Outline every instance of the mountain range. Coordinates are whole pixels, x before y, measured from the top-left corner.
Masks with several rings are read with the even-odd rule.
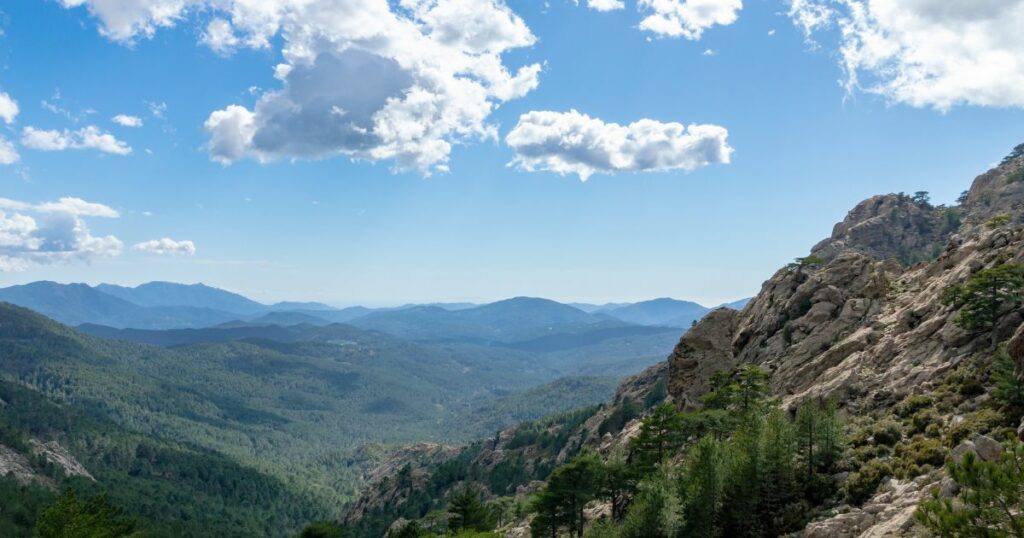
[[[469,332],[478,332],[483,324],[493,328],[496,322],[563,323],[569,321],[591,323],[603,320],[615,320],[640,325],[686,328],[712,309],[692,302],[666,298],[627,304],[591,305],[568,305],[534,298],[518,298],[482,305],[462,303],[411,304],[387,308],[371,308],[360,306],[340,308],[317,302],[283,302],[267,305],[233,292],[201,284],[183,284],[167,282],[150,282],[133,287],[105,284],[95,286],[39,281],[0,289],[0,300],[29,308],[68,325],[103,325],[115,328],[156,329],[204,328],[227,324],[285,325],[347,323],[359,319],[359,325],[372,328],[391,327],[397,332],[414,332],[413,326],[423,325],[465,324],[476,325]],[[745,299],[724,306],[741,309]]]

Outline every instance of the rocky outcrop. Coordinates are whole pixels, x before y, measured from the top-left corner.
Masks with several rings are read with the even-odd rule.
[[[24,484],[34,481],[49,483],[53,482],[38,474],[32,467],[26,456],[4,445],[0,445],[0,476],[12,476],[19,482]]]
[[[941,473],[931,473],[909,481],[889,480],[878,493],[860,508],[842,507],[834,514],[809,524],[802,535],[806,538],[888,538],[912,536],[915,523],[913,516],[918,504],[923,500],[930,497],[930,492],[941,483]]]
[[[988,334],[967,331],[955,322],[957,307],[943,303],[942,292],[965,281],[977,271],[1007,262],[1024,264],[1024,226],[1018,225],[1024,212],[1024,157],[1018,157],[976,179],[963,209],[964,225],[957,230],[943,228],[938,218],[944,210],[897,195],[877,196],[858,205],[812,253],[826,260],[821,266],[787,267],[773,275],[743,311],[732,317],[706,318],[689,332],[670,359],[669,390],[681,408],[691,407],[707,389],[707,378],[716,370],[730,370],[743,363],[756,363],[769,372],[769,384],[790,409],[809,399],[832,398],[853,415],[887,409],[909,395],[927,393],[944,374],[981,351],[989,350]],[[927,490],[925,482],[941,480],[940,472],[908,482],[890,482],[889,487],[861,508],[846,508],[807,527],[805,536],[912,536],[913,512]],[[1007,349],[1017,366],[1017,373],[1024,376],[1024,310],[1010,311],[995,330],[998,342],[1010,338]],[[992,438],[981,435],[963,443],[953,453],[970,451],[987,460],[997,459],[1001,447]],[[910,265],[893,260],[903,252],[934,252],[927,261]],[[988,221],[996,214],[1010,214],[1010,221],[994,225]],[[1019,434],[1024,438],[1024,423]]]
[[[964,230],[972,230],[983,226],[995,215],[1008,215],[1011,219],[1011,223],[1024,223],[1024,156],[1008,158],[999,166],[977,177],[974,181],[963,204],[965,214],[964,221]]]
[[[80,476],[95,481],[95,479],[84,466],[73,457],[65,448],[55,441],[44,443],[35,439],[29,440],[34,454],[43,456],[48,462],[59,467],[66,476]]]
[[[732,340],[737,327],[738,311],[726,308],[719,308],[706,315],[701,321],[683,336],[668,359],[669,371],[669,391],[680,408],[689,409],[700,407],[699,397],[708,391],[711,376],[717,370],[734,368],[736,361],[732,347]]]
[[[65,448],[55,441],[44,443],[35,439],[30,439],[28,443],[29,447],[28,453],[24,454],[4,445],[0,444],[0,476],[5,476],[9,474],[22,483],[36,482],[51,487],[55,486],[53,480],[40,472],[33,466],[29,459],[30,456],[42,456],[48,462],[56,466],[67,476],[80,476],[91,480],[95,480],[85,467],[74,458]]]
[[[814,246],[811,251],[812,255],[830,261],[846,252],[857,252],[879,260],[896,259],[906,265],[921,261],[933,259],[940,253],[948,238],[959,224],[955,210],[935,207],[923,199],[917,201],[903,194],[886,194],[872,197],[860,203],[849,212],[843,221],[835,225],[831,236]]]

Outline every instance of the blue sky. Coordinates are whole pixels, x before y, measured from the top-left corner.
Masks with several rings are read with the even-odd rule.
[[[527,294],[569,301],[623,301],[668,296],[714,304],[753,294],[772,272],[822,239],[857,201],[877,193],[928,190],[936,202],[949,203],[977,176],[1024,139],[1024,95],[1006,84],[1024,78],[1024,64],[991,60],[1024,49],[1020,36],[992,42],[981,50],[925,38],[940,29],[969,32],[1024,20],[1024,2],[1004,2],[991,13],[923,15],[912,22],[880,12],[861,22],[838,6],[808,25],[808,2],[714,0],[725,19],[703,27],[683,9],[662,18],[701,28],[700,37],[653,31],[641,21],[658,13],[648,4],[626,1],[621,9],[602,11],[564,0],[499,2],[454,26],[465,33],[486,17],[504,16],[505,46],[490,32],[476,32],[512,76],[525,66],[539,65],[533,88],[504,99],[486,83],[494,110],[457,127],[492,129],[483,136],[449,131],[417,144],[412,165],[388,153],[380,135],[348,144],[305,136],[326,121],[314,108],[282,118],[279,131],[261,130],[251,145],[230,154],[215,142],[233,142],[205,128],[213,113],[237,105],[257,119],[270,118],[271,96],[299,78],[275,79],[275,65],[289,62],[300,75],[304,60],[284,54],[283,48],[298,48],[295,27],[255,32],[240,11],[218,11],[198,0],[187,10],[159,20],[144,11],[169,0],[129,0],[114,8],[99,0],[8,2],[2,8],[0,91],[17,104],[18,113],[0,131],[18,159],[0,167],[5,218],[30,217],[38,226],[19,240],[46,235],[46,220],[68,214],[62,233],[89,228],[55,254],[33,246],[0,246],[3,286],[42,279],[71,282],[135,284],[151,280],[203,282],[266,300],[320,300],[338,304],[487,300]],[[577,147],[563,153],[569,135],[536,130],[509,137],[527,114],[539,111],[570,132],[582,122],[569,111],[584,113],[597,133],[647,119],[669,134],[671,123],[710,125],[728,132],[706,138],[715,151],[654,147],[656,165],[636,158],[611,164]],[[379,76],[347,77],[310,67],[308,82],[318,92],[353,91],[375,103],[377,84],[398,84],[386,95],[402,97],[426,75],[407,66],[409,55],[391,58],[372,48]],[[438,6],[447,0],[387,4],[370,0],[316,0],[332,10],[383,9],[426,26],[410,5]],[[886,38],[901,50],[883,58],[836,32],[842,24]],[[213,20],[229,23],[239,42],[228,46],[209,37]],[[72,209],[39,205],[73,197],[114,211]],[[419,149],[439,140],[452,145],[443,158]],[[122,127],[111,118],[119,114],[137,117],[142,127]],[[939,0],[893,0],[911,10]],[[316,153],[289,146],[296,132]],[[337,118],[358,118],[359,109],[346,106]],[[265,0],[262,4],[287,10],[290,0]],[[54,133],[46,145],[29,134]],[[338,51],[339,65],[358,64]],[[968,27],[959,16],[990,25]],[[933,58],[961,59],[953,68]],[[580,166],[593,172],[585,182],[579,179]],[[89,242],[111,236],[121,245]],[[328,47],[361,48],[348,41]],[[173,239],[162,248],[151,240]]]

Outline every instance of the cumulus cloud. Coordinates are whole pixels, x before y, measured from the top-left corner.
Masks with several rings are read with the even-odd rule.
[[[716,25],[729,25],[737,20],[739,12],[742,8],[742,0],[638,0],[638,8],[647,16],[640,22],[640,28],[663,37],[680,37],[690,40],[699,40],[704,31]]]
[[[7,124],[10,124],[14,122],[20,111],[17,102],[6,93],[0,92],[0,120]]]
[[[160,27],[173,25],[191,10],[207,10],[216,16],[207,26],[201,41],[222,54],[239,47],[269,47],[274,36],[282,36],[284,61],[274,71],[282,87],[263,94],[253,107],[233,104],[212,112],[205,122],[211,159],[227,164],[246,157],[262,162],[276,159],[317,158],[341,155],[359,159],[392,161],[397,169],[414,169],[426,173],[445,170],[453,143],[497,137],[496,128],[488,119],[496,105],[523,96],[537,86],[541,65],[529,64],[513,68],[505,64],[503,53],[534,44],[535,38],[523,20],[499,0],[400,0],[392,3],[375,0],[120,0],[62,0],[65,7],[85,6],[100,21],[101,32],[115,40],[124,41],[150,36]]]
[[[594,10],[604,12],[622,9],[626,6],[622,0],[587,0],[587,7]]]
[[[534,111],[521,115],[518,124],[507,134],[506,143],[515,150],[516,156],[511,164],[529,171],[546,170],[562,174],[576,174],[584,182],[594,173],[645,172],[649,171],[692,170],[705,165],[729,162],[732,149],[727,142],[728,131],[720,126],[704,124],[685,125],[673,122],[665,123],[649,119],[642,119],[625,126],[611,123],[572,110],[568,112]]]
[[[114,236],[93,236],[85,221],[85,217],[118,217],[117,211],[104,205],[66,196],[54,202],[35,204],[0,198],[0,271],[23,271],[33,264],[65,263],[119,255],[123,249],[123,243]]]
[[[190,256],[195,254],[196,248],[193,241],[187,240],[178,241],[166,237],[164,238],[151,240],[138,243],[133,245],[132,249],[138,251],[161,255],[180,256],[178,255]]]
[[[97,126],[88,126],[73,131],[66,129],[60,131],[38,129],[31,126],[23,128],[21,141],[22,145],[29,148],[44,151],[61,151],[71,149],[92,149],[106,153],[121,155],[127,155],[132,152],[132,148],[124,142],[119,140],[109,133],[102,132]]]
[[[143,126],[143,121],[140,117],[131,115],[121,114],[117,114],[112,119],[113,122],[124,127],[137,128]]]
[[[14,164],[20,160],[20,156],[15,147],[11,142],[4,137],[0,135],[0,164],[5,165]]]
[[[201,37],[201,42],[219,54],[227,54],[231,52],[239,45],[240,41],[236,35],[230,22],[221,18],[215,18],[209,22],[205,31]]]
[[[790,15],[796,24],[807,33],[808,38],[821,45],[825,32],[834,31],[848,91],[862,90],[880,95],[894,102],[945,110],[957,105],[1024,107],[1024,37],[1019,30],[1024,27],[1024,0],[980,0],[972,2],[951,2],[947,0],[791,0]]]

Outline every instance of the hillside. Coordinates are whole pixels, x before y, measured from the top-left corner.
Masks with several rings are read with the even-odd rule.
[[[697,303],[667,298],[660,298],[600,311],[602,313],[626,322],[644,325],[664,326],[682,328],[688,328],[711,310]]]
[[[282,481],[237,463],[217,453],[182,442],[133,433],[112,422],[84,413],[73,406],[51,402],[36,392],[5,381],[0,382],[0,469],[6,470],[0,478],[0,535],[13,538],[33,536],[30,526],[44,507],[50,504],[65,487],[72,487],[83,497],[102,494],[115,505],[123,508],[147,536],[284,536],[294,532],[307,520],[329,516],[332,512],[308,496],[285,485]]]
[[[127,287],[108,284],[99,284],[95,289],[141,306],[151,307],[168,306],[184,306],[224,311],[247,315],[251,315],[266,312],[271,308],[241,295],[205,285],[200,283],[188,285],[168,282],[149,282],[135,287]]]
[[[42,281],[29,284],[9,287],[0,289],[0,300],[26,307],[69,325],[91,323],[111,326],[155,329],[211,326],[238,318],[236,313],[192,306],[167,306],[145,307],[108,294],[83,284],[60,284],[53,282]]]
[[[667,529],[683,529],[684,535],[777,535],[795,531],[809,537],[925,536],[935,531],[914,516],[935,490],[947,499],[980,484],[951,480],[945,468],[969,453],[993,467],[1005,451],[997,440],[1014,441],[1024,408],[1024,276],[1024,262],[1024,157],[1018,153],[976,179],[962,205],[948,209],[898,194],[876,197],[857,206],[813,252],[814,256],[778,270],[742,310],[716,309],[682,337],[669,359],[622,383],[614,399],[567,431],[552,426],[540,429],[554,435],[524,443],[517,432],[537,429],[529,424],[506,429],[491,440],[423,460],[390,461],[392,470],[408,464],[413,481],[404,483],[382,472],[345,518],[357,536],[377,536],[399,516],[423,528],[445,529],[445,498],[468,487],[479,491],[492,506],[520,506],[498,524],[505,535],[524,536],[539,529],[590,529],[598,536],[660,536]],[[1003,275],[1000,307],[973,311],[968,294],[990,275]],[[625,472],[616,493],[581,486],[584,474],[595,468],[602,473]],[[572,475],[577,477],[578,520],[544,507],[565,500]],[[655,453],[663,474],[641,464]],[[771,467],[744,467],[744,461],[770,462]],[[554,453],[559,466],[553,475],[547,464]],[[672,407],[654,407],[666,393]],[[441,509],[440,517],[423,518],[430,509]],[[682,496],[676,496],[672,480],[679,480]],[[794,438],[809,439],[806,451]],[[933,502],[927,510],[945,510]]]
[[[303,335],[303,341],[281,342],[262,340],[193,344],[170,349],[90,337],[15,306],[0,305],[0,375],[143,434],[189,440],[283,477],[340,497],[350,494],[357,467],[351,467],[350,457],[361,445],[427,439],[456,440],[467,435],[456,418],[481,399],[516,391],[551,378],[524,363],[491,361],[392,339],[345,326],[328,327]]]

